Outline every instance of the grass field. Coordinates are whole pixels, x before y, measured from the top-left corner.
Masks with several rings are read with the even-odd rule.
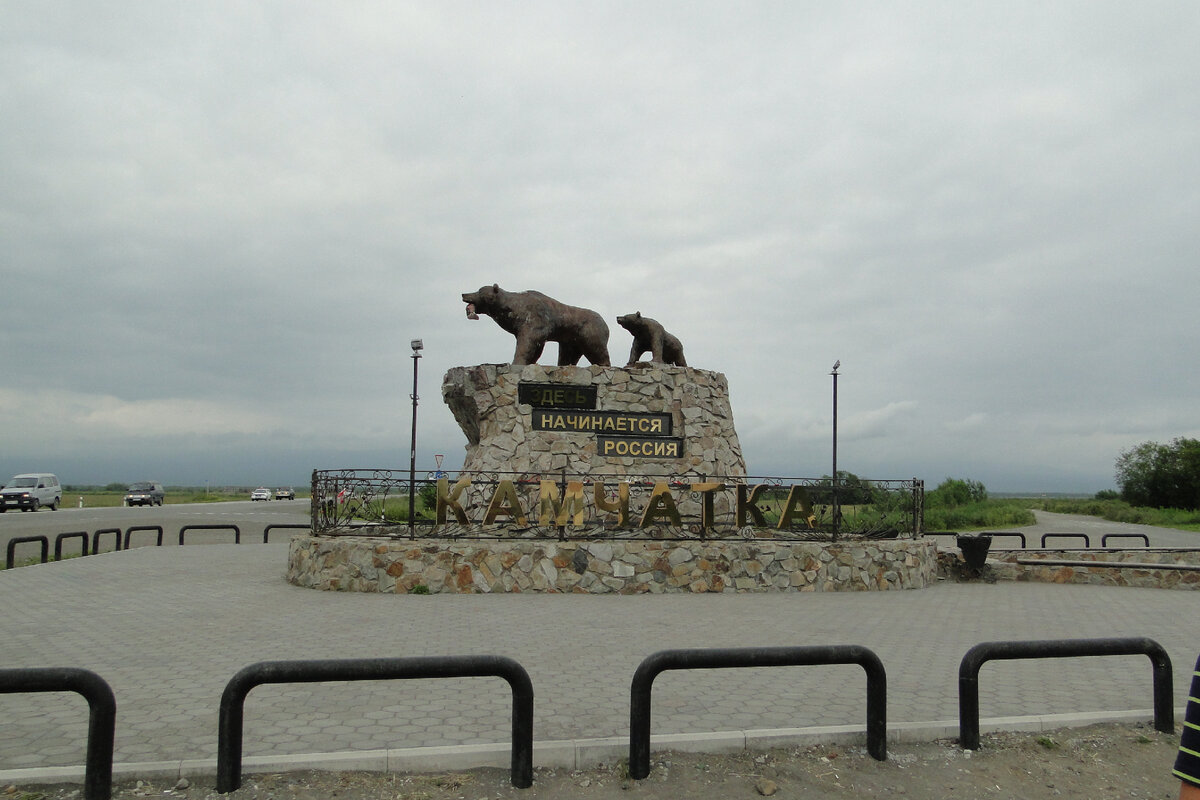
[[[960,506],[947,507],[927,506],[924,515],[924,526],[926,530],[944,531],[948,530],[965,531],[1021,527],[1035,524],[1036,520],[1031,510],[1033,501],[1013,498],[1005,499],[989,499]]]

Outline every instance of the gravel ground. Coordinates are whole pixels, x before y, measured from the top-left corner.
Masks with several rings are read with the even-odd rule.
[[[351,772],[300,772],[246,776],[241,789],[224,796],[215,792],[211,778],[173,784],[129,780],[114,786],[113,798],[184,798],[191,800],[495,800],[505,799],[548,800],[552,798],[674,800],[681,798],[856,798],[895,795],[933,800],[990,797],[1029,800],[1060,798],[1177,798],[1179,782],[1170,775],[1179,735],[1158,733],[1147,725],[1105,724],[1040,734],[985,734],[980,751],[962,751],[953,740],[891,746],[886,763],[873,761],[862,748],[827,745],[722,755],[654,753],[650,777],[639,782],[627,778],[623,764],[588,770],[535,770],[534,786],[524,790],[511,787],[507,770],[485,769],[443,774],[390,774]],[[0,796],[5,800],[72,800],[81,796],[79,785],[8,786]]]

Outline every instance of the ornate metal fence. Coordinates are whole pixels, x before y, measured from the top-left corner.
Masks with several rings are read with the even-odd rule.
[[[922,480],[866,480],[835,486],[827,479],[745,476],[582,475],[565,473],[459,472],[425,473],[410,484],[408,471],[379,469],[314,470],[311,485],[313,531],[327,535],[432,536],[442,538],[588,538],[707,539],[750,538],[821,540],[915,537],[922,533],[924,489]]]

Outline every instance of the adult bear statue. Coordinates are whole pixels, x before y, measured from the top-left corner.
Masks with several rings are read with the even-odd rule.
[[[609,330],[601,315],[591,310],[567,305],[536,291],[509,292],[494,284],[480,288],[476,293],[462,293],[468,318],[477,319],[479,314],[490,315],[500,327],[516,337],[516,347],[512,365],[524,365],[536,363],[548,341],[558,342],[559,347],[558,365],[576,365],[583,356],[593,365],[610,366],[607,345]]]
[[[653,319],[642,316],[640,312],[617,317],[618,323],[633,335],[634,341],[630,352],[629,365],[635,364],[643,353],[650,351],[652,363],[661,363],[683,367],[687,366],[681,343],[678,338],[666,331],[660,323]]]

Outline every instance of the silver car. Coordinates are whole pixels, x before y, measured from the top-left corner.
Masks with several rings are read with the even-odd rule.
[[[0,514],[10,508],[18,508],[23,511],[36,511],[42,506],[47,506],[53,511],[57,510],[61,501],[61,486],[57,477],[49,473],[27,473],[14,476],[0,491]]]

